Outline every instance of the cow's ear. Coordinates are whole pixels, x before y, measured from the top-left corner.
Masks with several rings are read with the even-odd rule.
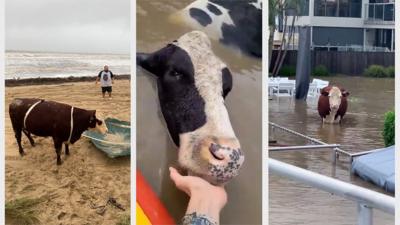
[[[97,120],[96,119],[96,110],[89,110],[89,122],[90,124],[94,122],[93,121]]]
[[[345,97],[349,96],[350,94],[348,91],[344,90],[342,90],[342,96]]]
[[[322,88],[324,89],[321,89],[320,93],[321,91],[321,95],[326,96],[330,95],[329,94],[329,92],[326,88]]]
[[[222,93],[224,98],[226,97],[231,90],[232,88],[232,83],[233,83],[232,79],[232,75],[228,68],[226,66],[223,70],[222,68],[222,79],[223,85],[222,83],[223,89],[223,93]]]
[[[165,58],[164,49],[167,49],[165,48],[153,53],[137,53],[136,56],[136,64],[152,74],[158,77],[162,75],[165,62]]]
[[[136,63],[137,65],[142,67],[146,69],[148,69],[146,68],[150,66],[147,64],[149,64],[148,60],[149,60],[151,54],[147,53],[143,53],[139,52],[137,53],[136,54]]]

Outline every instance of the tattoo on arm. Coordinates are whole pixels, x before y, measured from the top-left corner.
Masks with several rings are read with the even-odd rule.
[[[201,214],[197,214],[196,212],[192,212],[194,213],[186,214],[182,219],[182,225],[218,225],[218,223],[205,215]]]

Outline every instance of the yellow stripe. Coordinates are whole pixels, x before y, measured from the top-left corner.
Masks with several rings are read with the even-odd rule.
[[[139,225],[152,225],[150,221],[138,203],[136,203],[136,224]]]

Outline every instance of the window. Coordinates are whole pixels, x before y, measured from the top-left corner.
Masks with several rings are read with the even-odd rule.
[[[371,4],[367,4],[368,10],[368,18],[366,19],[373,20],[392,21],[394,21],[394,3],[369,3]]]
[[[314,16],[325,16],[325,0],[315,0],[314,7]]]
[[[291,16],[295,15],[302,16],[308,16],[309,14],[309,0],[296,0],[299,2],[292,8],[288,7],[288,8],[285,13],[287,14],[285,15]]]
[[[309,0],[300,0],[300,16],[308,16],[309,14]]]
[[[362,0],[316,0],[314,6],[314,15],[317,16],[338,17],[355,17],[360,18],[361,16]]]
[[[359,46],[363,45],[363,28],[349,28],[327,27],[313,27],[312,38],[313,44],[320,47],[325,46],[352,46],[350,45]]]

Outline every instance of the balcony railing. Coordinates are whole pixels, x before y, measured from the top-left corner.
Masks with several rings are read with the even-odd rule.
[[[394,11],[395,7],[394,1],[389,3],[373,3],[365,4],[365,24],[369,24],[388,25],[394,25],[395,23],[395,15]]]

